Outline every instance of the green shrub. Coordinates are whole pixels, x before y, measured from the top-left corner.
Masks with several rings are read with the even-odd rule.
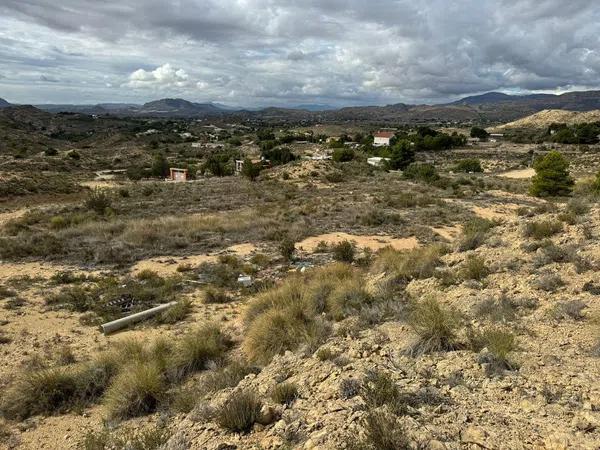
[[[249,159],[247,157],[243,162],[241,173],[242,175],[252,181],[256,180],[259,176],[262,169],[262,162],[254,163]]]
[[[483,172],[480,161],[477,159],[465,159],[459,161],[454,167],[454,171],[458,172],[473,173],[478,173]]]
[[[408,318],[408,322],[419,338],[413,349],[418,353],[422,353],[449,350],[457,348],[456,333],[461,321],[459,314],[441,306],[438,301],[432,298],[428,298],[415,305]]]
[[[532,182],[529,191],[531,195],[539,197],[549,196],[568,195],[571,193],[574,182],[568,171],[569,163],[562,154],[556,151],[551,151],[545,156],[535,161],[533,166],[537,174],[532,178]]]
[[[228,399],[218,410],[216,414],[217,423],[222,427],[235,432],[248,432],[259,418],[262,406],[262,402],[254,393],[247,391],[233,393]]]
[[[348,162],[353,160],[355,156],[354,150],[347,148],[336,148],[333,153],[332,156],[332,160],[336,162]]]
[[[354,261],[355,253],[355,246],[351,241],[345,240],[333,246],[332,251],[333,249],[333,256],[336,261],[351,263]]]
[[[414,162],[415,158],[415,152],[412,143],[405,139],[401,139],[390,149],[390,159],[388,163],[389,168],[393,170],[405,170],[408,166]]]
[[[99,215],[104,215],[111,206],[112,204],[112,200],[111,196],[107,190],[96,188],[90,193],[85,201],[85,206],[86,208],[95,212]]]
[[[276,403],[281,404],[290,405],[298,398],[299,394],[297,385],[293,383],[281,383],[277,384],[271,393],[271,399]]]
[[[287,260],[290,261],[292,260],[295,252],[295,245],[294,241],[288,238],[285,238],[279,242],[279,251],[282,256]]]
[[[405,178],[424,182],[428,183],[432,183],[440,178],[434,166],[430,164],[422,163],[412,163],[404,170],[403,175]]]

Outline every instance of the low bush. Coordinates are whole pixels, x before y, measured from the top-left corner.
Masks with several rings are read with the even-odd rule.
[[[408,323],[418,336],[418,341],[413,347],[412,351],[417,354],[431,352],[452,350],[457,347],[457,330],[461,322],[460,316],[455,312],[440,305],[438,301],[432,298],[428,298],[419,302],[415,305],[409,316]]]
[[[277,384],[271,393],[271,399],[276,403],[281,404],[290,405],[298,398],[299,394],[297,385],[293,383],[281,383]]]
[[[341,381],[339,387],[340,397],[347,400],[356,396],[361,392],[361,388],[362,384],[358,379],[352,378],[346,378]]]
[[[93,311],[105,321],[114,320],[128,313],[144,310],[162,303],[167,303],[174,300],[176,295],[183,287],[180,277],[163,278],[151,271],[142,271],[133,278],[126,277],[121,279],[113,277],[107,277],[96,281],[94,285],[87,286],[75,285],[66,287],[56,294],[49,296],[46,300],[46,304],[54,308],[63,308],[79,312]],[[185,306],[181,304],[179,312],[185,311]]]
[[[184,335],[178,343],[172,356],[171,368],[171,372],[170,376],[176,379],[180,379],[194,372],[205,369],[208,362],[211,361],[221,359],[229,348],[231,344],[229,340],[220,330],[216,325],[210,324],[205,324]]]
[[[202,388],[203,392],[208,393],[219,391],[223,389],[237,386],[240,381],[250,374],[257,374],[260,370],[257,368],[240,361],[232,361],[227,365],[211,371],[207,372],[202,379]]]
[[[341,262],[351,263],[354,261],[355,253],[355,246],[351,241],[345,240],[333,246],[332,250],[334,259]]]
[[[410,441],[407,436],[405,429],[396,416],[386,411],[376,411],[369,411],[362,422],[363,433],[361,438],[357,440],[356,436],[349,437],[347,440],[347,448],[354,450],[408,450],[412,448]]]
[[[480,161],[477,159],[464,159],[459,161],[458,161],[453,170],[457,172],[474,173],[478,173],[483,172]]]
[[[586,303],[580,300],[573,300],[567,301],[559,302],[555,304],[551,311],[551,316],[556,320],[560,320],[569,319],[578,321],[586,318],[582,311],[588,307]]]
[[[304,346],[309,350],[317,348],[330,331],[330,327],[323,317],[334,320],[340,320],[363,309],[372,305],[375,300],[366,291],[363,277],[360,271],[346,264],[338,263],[308,272],[301,276],[293,276],[284,281],[280,286],[263,292],[248,305],[244,317],[247,327],[243,348],[250,361],[265,364],[275,355]]]
[[[373,227],[380,226],[386,224],[398,224],[403,222],[399,214],[391,213],[379,208],[370,208],[364,213],[359,216],[360,223],[364,225]]]
[[[138,428],[116,432],[112,431],[107,428],[97,432],[91,431],[87,433],[81,445],[84,450],[104,450],[117,449],[144,450],[157,450],[167,443],[170,434],[166,428],[154,427],[140,430]]]
[[[472,350],[480,353],[484,348],[488,351],[482,354],[479,362],[488,364],[488,372],[493,373],[502,370],[512,370],[518,367],[510,359],[510,354],[517,349],[516,338],[512,332],[495,327],[485,329],[481,332],[475,332],[470,334],[469,338]]]
[[[278,247],[280,253],[286,261],[290,261],[293,259],[295,251],[295,245],[294,241],[288,238],[284,238],[286,239],[281,240]]]
[[[496,322],[513,322],[518,316],[519,305],[505,296],[501,296],[500,298],[496,299],[490,297],[490,298],[485,299],[478,303],[472,308],[474,316],[479,319],[484,318]]]
[[[229,303],[232,299],[226,292],[220,289],[213,287],[209,287],[204,290],[203,302],[209,304],[220,304]]]
[[[479,281],[486,277],[490,274],[490,270],[487,266],[485,261],[482,257],[471,255],[465,260],[460,269],[460,275],[463,280],[475,280]]]
[[[463,227],[463,232],[458,244],[458,250],[461,251],[473,250],[482,245],[487,237],[488,231],[497,224],[487,219],[479,218],[474,218],[467,222]]]
[[[231,431],[238,432],[248,432],[259,418],[262,405],[261,400],[253,392],[245,391],[233,393],[224,404],[220,407],[216,413],[216,419],[218,424],[222,427]]]
[[[543,221],[536,221],[528,222],[525,226],[524,233],[525,237],[531,237],[538,240],[550,237],[558,233],[562,232],[563,228],[562,223],[556,220],[547,220]]]
[[[105,396],[105,404],[110,418],[123,419],[146,414],[152,412],[165,400],[167,387],[163,372],[159,366],[152,362],[137,362],[125,368],[113,381]]]
[[[156,319],[157,323],[164,324],[173,324],[183,320],[189,315],[192,310],[192,302],[188,299],[182,299],[184,300],[179,300],[176,304],[160,314]]]
[[[565,284],[561,277],[557,274],[546,273],[540,275],[533,283],[537,289],[549,292],[554,292]]]
[[[98,188],[93,190],[88,196],[85,201],[85,206],[86,208],[95,212],[99,215],[104,215],[111,206],[112,204],[112,199],[108,191]]]
[[[379,371],[369,371],[363,381],[361,395],[368,408],[372,409],[387,405],[396,415],[405,414],[406,410],[407,396],[402,393],[392,379],[387,373]]]
[[[398,251],[391,248],[384,248],[378,254],[372,266],[372,272],[377,274],[386,273],[391,280],[398,282],[408,282],[413,279],[422,279],[434,276],[435,269],[442,265],[441,256],[445,255],[446,249],[444,246],[434,244],[426,247],[421,247],[407,251]]]
[[[440,177],[437,172],[434,166],[430,164],[420,163],[412,163],[404,170],[403,175],[405,178],[413,180],[420,181],[428,183],[432,183],[440,179]]]

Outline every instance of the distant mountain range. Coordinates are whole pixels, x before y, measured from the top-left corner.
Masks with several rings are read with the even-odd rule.
[[[491,92],[480,95],[466,97],[452,103],[433,105],[410,105],[401,103],[384,106],[364,106],[337,108],[320,104],[307,104],[286,108],[271,107],[253,110],[235,108],[216,103],[196,103],[181,99],[163,99],[149,102],[142,105],[123,103],[107,103],[92,105],[62,105],[50,104],[36,105],[37,108],[51,113],[66,112],[103,115],[108,114],[131,117],[191,118],[226,117],[241,119],[278,122],[305,121],[313,122],[358,121],[409,123],[440,122],[509,122],[546,109],[585,111],[600,109],[600,91],[582,91],[556,95],[550,94],[510,95],[498,92]],[[0,99],[0,109],[11,105],[4,100]]]

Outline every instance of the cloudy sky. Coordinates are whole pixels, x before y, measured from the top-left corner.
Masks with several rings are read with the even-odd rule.
[[[166,0],[0,0],[0,97],[16,103],[58,103],[141,102],[164,97],[181,97],[194,101],[211,101],[247,106],[314,104],[346,105],[408,103],[438,103],[476,93],[498,90],[510,93],[549,92],[600,88],[600,3],[596,0]]]

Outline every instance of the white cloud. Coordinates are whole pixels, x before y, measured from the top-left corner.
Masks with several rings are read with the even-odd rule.
[[[169,62],[151,71],[147,71],[143,69],[139,69],[130,74],[129,81],[125,84],[129,87],[136,88],[145,88],[149,87],[154,88],[164,88],[177,87],[181,88],[189,85],[189,77],[187,73],[184,69],[176,69]]]

